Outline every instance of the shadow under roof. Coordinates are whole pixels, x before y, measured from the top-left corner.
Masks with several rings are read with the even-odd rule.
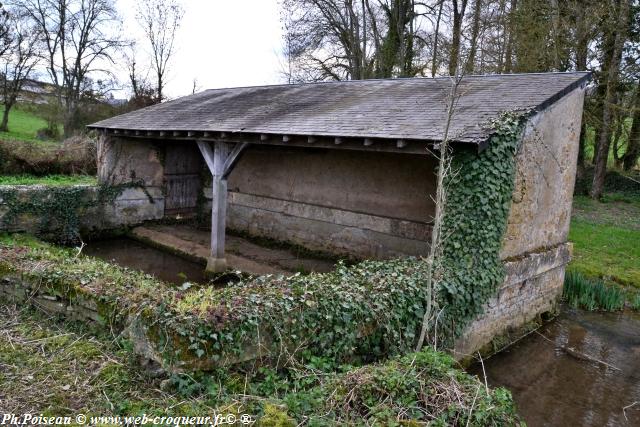
[[[448,77],[348,81],[248,87],[208,90],[100,121],[88,127],[96,129],[143,131],[182,131],[243,133],[367,138],[399,139],[438,141],[442,139],[446,114],[446,100],[453,80]],[[458,90],[459,99],[450,130],[450,139],[458,142],[480,144],[492,136],[487,124],[505,111],[534,112],[547,107],[572,90],[585,84],[591,76],[588,72],[476,75],[463,77]]]

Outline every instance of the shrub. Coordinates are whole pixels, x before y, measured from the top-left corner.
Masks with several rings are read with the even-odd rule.
[[[95,141],[81,137],[72,137],[60,143],[50,142],[16,141],[8,140],[0,141],[0,175],[18,175],[27,174],[39,176],[60,174],[69,175],[77,174],[92,175],[96,174],[96,156]]]
[[[336,376],[310,392],[293,394],[284,398],[291,412],[299,420],[307,419],[310,425],[385,425],[389,426],[412,425],[459,426],[507,426],[520,424],[510,392],[504,389],[491,390],[474,377],[455,367],[455,363],[450,355],[425,348],[419,352],[410,354],[379,364],[374,364],[351,370]]]
[[[624,172],[613,170],[608,170],[605,177],[604,188],[605,193],[617,193],[630,196],[640,196],[640,172],[636,171]],[[578,195],[588,195],[593,179],[594,171],[594,167],[590,167],[576,180],[574,193]]]

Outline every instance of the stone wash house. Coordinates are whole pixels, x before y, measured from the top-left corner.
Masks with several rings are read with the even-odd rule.
[[[434,207],[432,197],[436,190],[435,159],[430,150],[442,139],[446,113],[446,98],[453,80],[449,78],[414,78],[406,79],[334,82],[209,90],[98,122],[90,126],[100,133],[99,177],[110,184],[142,180],[154,203],[144,196],[126,202],[141,220],[156,220],[210,208],[212,220],[210,270],[225,269],[225,228],[353,258],[389,258],[427,253]],[[567,241],[584,95],[588,72],[477,76],[464,76],[457,91],[459,96],[449,134],[454,150],[486,150],[492,132],[488,124],[506,111],[525,111],[528,118],[516,160],[515,188],[500,256],[507,268],[504,283],[479,320],[475,320],[457,349],[468,353],[487,343],[497,334],[522,325],[554,307],[561,292],[565,268],[570,258],[570,245]]]

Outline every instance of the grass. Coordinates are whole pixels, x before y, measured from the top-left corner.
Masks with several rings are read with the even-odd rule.
[[[590,279],[575,271],[569,271],[565,278],[563,296],[566,302],[575,307],[591,310],[617,311],[623,309],[625,305],[625,296],[623,291],[617,286],[607,286],[602,281]]]
[[[40,141],[36,136],[39,129],[46,128],[47,124],[45,120],[31,112],[26,108],[19,105],[12,107],[9,116],[9,132],[0,132],[0,139],[35,142]]]
[[[586,197],[578,196],[574,199],[574,209],[569,238],[574,244],[574,255],[570,268],[588,277],[594,277],[624,285],[640,288],[640,197],[621,196],[616,194],[607,196],[604,202],[596,202]]]
[[[82,323],[66,321],[32,309],[0,302],[0,400],[14,414],[32,414],[48,417],[87,415],[87,424],[114,425],[119,423],[91,423],[92,416],[203,416],[250,414],[259,423],[251,425],[292,427],[305,420],[311,425],[400,425],[396,418],[402,417],[408,425],[422,425],[424,421],[434,421],[434,425],[520,425],[510,393],[504,389],[488,389],[478,379],[458,369],[450,356],[428,349],[380,364],[374,364],[329,376],[300,367],[299,377],[281,378],[278,372],[263,367],[259,381],[240,373],[231,373],[228,369],[200,374],[170,374],[159,371],[152,366],[141,367],[129,343]]]
[[[187,398],[162,390],[161,380],[140,369],[131,353],[107,335],[98,335],[87,327],[78,323],[64,322],[31,309],[18,308],[14,305],[2,304],[0,310],[0,395],[4,407],[16,414],[42,414],[49,416],[74,415],[80,413],[91,415],[104,415],[165,414],[170,410],[171,415],[208,415],[214,410],[201,400]]]
[[[95,176],[83,175],[49,175],[40,177],[31,175],[0,175],[0,185],[34,185],[39,184],[51,186],[64,186],[85,184],[88,185],[97,185],[97,180]]]

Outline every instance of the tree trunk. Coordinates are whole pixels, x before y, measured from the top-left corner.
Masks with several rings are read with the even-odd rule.
[[[456,70],[458,65],[460,49],[460,44],[462,25],[463,20],[467,3],[467,0],[461,0],[460,5],[460,10],[458,7],[458,0],[452,0],[453,4],[453,16],[452,37],[452,41],[449,59],[449,75],[456,75]]]
[[[594,199],[601,199],[603,192],[606,173],[609,150],[611,141],[611,128],[612,108],[616,99],[616,87],[618,79],[622,48],[627,36],[628,28],[627,19],[628,21],[629,0],[620,0],[618,3],[617,12],[618,24],[615,30],[615,39],[612,57],[607,70],[607,80],[606,93],[603,106],[602,127],[596,155],[595,170],[590,196]]]
[[[622,165],[624,170],[628,171],[634,168],[637,164],[640,157],[640,87],[636,87],[635,96],[633,107],[633,120],[631,129],[629,135],[627,149],[622,160]]]
[[[513,36],[515,29],[515,21],[514,16],[516,12],[517,4],[517,0],[511,0],[508,21],[508,32],[505,50],[504,70],[502,71],[505,73],[511,73],[513,67],[512,63],[513,47]]]
[[[163,77],[162,73],[158,72],[157,75],[157,98],[159,104],[163,101],[163,90],[164,86]]]
[[[585,71],[587,66],[588,46],[589,36],[586,30],[585,17],[585,7],[578,2],[574,2],[573,7],[576,12],[576,43],[575,47],[576,63],[576,67],[578,71]],[[584,175],[586,155],[585,151],[586,147],[587,127],[586,118],[583,112],[583,114],[579,146],[577,170],[578,177],[582,177]]]
[[[588,47],[589,41],[589,35],[586,28],[585,19],[585,8],[583,4],[574,3],[574,7],[576,10],[576,41],[575,50],[577,71],[585,71],[587,66]]]
[[[480,26],[480,18],[481,14],[482,0],[476,0],[475,3],[473,21],[469,55],[466,64],[465,69],[465,73],[469,74],[473,73],[475,66],[475,58],[477,50],[477,43],[479,34]]]
[[[9,116],[10,111],[13,105],[13,103],[7,102],[5,105],[2,121],[0,124],[0,131],[3,132],[8,132],[9,130],[8,126]]]
[[[433,54],[432,59],[431,76],[435,78],[437,66],[437,55],[439,35],[439,30],[444,2],[444,0],[441,0],[440,3],[436,23],[434,38]]]

